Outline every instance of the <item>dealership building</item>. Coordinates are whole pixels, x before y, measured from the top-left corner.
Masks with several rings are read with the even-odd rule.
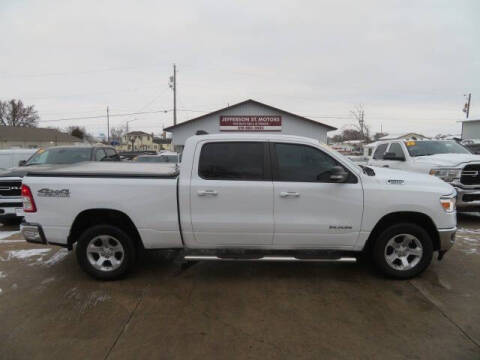
[[[327,133],[336,129],[336,128],[299,115],[294,114],[250,99],[178,124],[164,129],[172,134],[172,140],[175,150],[181,152],[184,146],[186,139],[196,134],[201,133],[216,134],[229,132],[242,133],[248,133],[257,132],[304,136],[316,139],[323,143],[327,143]]]

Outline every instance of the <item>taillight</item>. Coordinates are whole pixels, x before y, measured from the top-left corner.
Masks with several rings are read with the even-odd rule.
[[[30,189],[27,185],[22,185],[21,190],[21,194],[23,202],[23,211],[26,212],[36,212],[36,207],[31,190]]]

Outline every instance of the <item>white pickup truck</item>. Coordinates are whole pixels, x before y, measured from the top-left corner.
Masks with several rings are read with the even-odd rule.
[[[454,141],[436,140],[391,140],[378,142],[368,165],[428,174],[433,175],[449,183],[457,189],[457,210],[464,212],[480,212],[480,155],[473,154],[464,147]]]
[[[179,171],[176,165],[121,163],[84,163],[44,172],[30,172],[23,180],[22,191],[25,220],[21,227],[24,237],[30,242],[61,245],[72,249],[75,243],[78,262],[87,273],[99,279],[113,279],[123,275],[132,268],[137,252],[142,249],[174,249],[187,260],[326,261],[355,261],[360,254],[369,254],[382,272],[395,278],[409,278],[421,272],[430,264],[434,250],[439,252],[439,259],[453,244],[456,230],[455,189],[436,177],[379,168],[360,167],[315,140],[301,137],[276,135],[221,134],[190,137],[186,142]]]

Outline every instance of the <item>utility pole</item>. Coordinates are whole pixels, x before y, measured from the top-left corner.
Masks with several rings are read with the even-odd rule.
[[[107,105],[107,143],[109,143],[110,132],[109,121],[109,108]]]
[[[173,91],[173,124],[176,125],[177,121],[176,101],[176,66],[177,65],[173,64],[173,76],[170,77],[170,81],[169,85],[170,87]]]
[[[365,139],[364,128],[364,110],[361,110],[359,119],[359,123],[362,137],[362,139]]]
[[[470,110],[471,98],[471,93],[467,94],[469,95],[465,95],[467,98],[467,102],[464,107],[463,112],[467,113],[466,114],[466,119],[468,119]]]

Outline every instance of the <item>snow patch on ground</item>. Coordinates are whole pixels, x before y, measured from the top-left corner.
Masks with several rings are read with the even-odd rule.
[[[0,287],[0,295],[3,291]]]
[[[21,232],[19,231],[1,231],[0,234],[0,239],[5,239],[16,234],[18,234]],[[24,241],[23,239],[22,241]]]
[[[7,276],[5,272],[1,271],[0,272],[0,279],[5,278],[7,277],[5,276]]]
[[[15,240],[11,239],[13,240],[0,240],[0,244],[14,243],[23,242],[25,243],[27,241],[23,240]]]
[[[55,277],[52,277],[44,279],[41,283],[43,285],[47,284],[55,280]]]
[[[6,251],[7,256],[5,257],[0,256],[0,261],[7,261],[15,259],[28,261],[31,263],[27,264],[31,266],[40,265],[50,267],[62,261],[68,254],[68,249],[61,249],[55,252],[52,256],[48,257],[52,249],[46,248],[38,248],[36,249],[27,249]]]
[[[462,228],[458,228],[457,232],[459,233],[463,232],[465,233],[480,234],[480,229],[474,229]]]
[[[5,261],[11,260],[12,259],[16,259],[23,260],[28,259],[32,257],[39,257],[43,258],[47,253],[51,251],[51,249],[27,249],[25,250],[12,250],[7,252],[7,258],[1,258],[0,256],[0,260]]]
[[[472,237],[473,234],[480,235],[480,230],[460,228],[457,234],[457,248],[464,253],[468,255],[480,254],[480,238],[476,237]]]
[[[79,312],[83,314],[91,308],[96,306],[98,304],[104,302],[112,298],[104,291],[93,291],[88,294],[84,294],[79,291],[77,287],[74,287],[67,291],[64,296],[67,299],[75,302],[75,306]]]
[[[68,255],[69,251],[66,249],[60,249],[52,256],[47,260],[43,262],[43,264],[49,267],[52,266],[61,261]]]

